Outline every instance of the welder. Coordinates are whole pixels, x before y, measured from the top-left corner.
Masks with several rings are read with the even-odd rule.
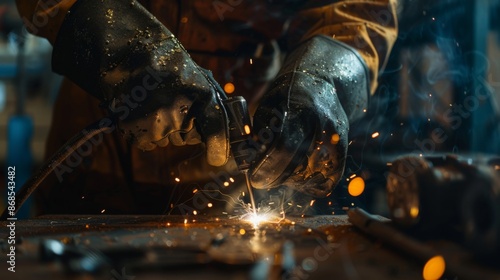
[[[397,35],[396,0],[320,1],[279,0],[178,1],[170,0],[17,0],[18,9],[29,32],[47,38],[53,46],[52,70],[66,77],[55,105],[52,124],[46,147],[46,156],[50,156],[73,135],[90,123],[110,115],[118,123],[112,133],[96,138],[61,164],[39,190],[37,195],[41,213],[137,213],[168,213],[201,192],[211,182],[225,181],[218,192],[231,192],[235,179],[225,174],[234,174],[235,165],[230,157],[227,116],[220,97],[225,94],[245,96],[253,116],[253,130],[256,153],[250,172],[250,182],[255,189],[268,189],[283,186],[308,196],[323,197],[329,195],[342,176],[347,152],[349,125],[361,118],[377,85],[377,77],[384,66]],[[225,198],[219,195],[205,205],[211,208]]]

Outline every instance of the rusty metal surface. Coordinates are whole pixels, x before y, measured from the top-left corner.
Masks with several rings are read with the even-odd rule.
[[[350,279],[421,279],[423,264],[363,234],[350,225],[345,215],[335,216],[291,217],[270,223],[263,224],[256,228],[250,223],[235,218],[208,216],[103,216],[46,216],[16,223],[16,273],[8,272],[5,264],[7,245],[3,238],[1,244],[1,262],[0,279],[189,279],[193,278],[214,279],[321,279],[325,278]],[[61,261],[41,262],[40,244],[49,239],[59,241],[63,244],[100,251],[113,252],[116,258],[139,253],[144,253],[140,258],[119,262],[120,266],[113,266],[98,274],[69,273]],[[475,275],[482,279],[500,279],[499,271],[480,265],[458,246],[445,242],[431,244],[443,250],[443,256],[464,263],[465,275]],[[7,235],[6,223],[2,222],[0,231],[2,238]]]

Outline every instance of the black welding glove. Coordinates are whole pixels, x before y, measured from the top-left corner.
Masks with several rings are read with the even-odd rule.
[[[111,1],[93,0],[79,0],[72,6],[61,27],[54,45],[53,66],[55,71],[66,76],[87,91],[105,102],[115,117],[120,120],[119,127],[126,137],[144,150],[154,149],[157,145],[165,146],[170,142],[175,145],[197,144],[201,141],[206,143],[208,164],[219,166],[227,161],[229,154],[227,119],[220,97],[222,91],[209,72],[201,68],[193,61],[174,35],[135,0],[115,0]]]
[[[344,44],[325,36],[316,36],[301,44],[288,55],[282,68],[268,91],[264,96],[254,116],[254,132],[263,148],[260,152],[260,157],[253,167],[251,179],[254,188],[270,188],[285,185],[303,193],[318,197],[328,196],[343,174],[348,144],[348,135],[349,123],[359,118],[367,105],[369,94],[368,71],[363,60],[355,50]]]

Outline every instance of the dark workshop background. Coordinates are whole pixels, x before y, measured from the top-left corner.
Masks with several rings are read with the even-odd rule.
[[[441,0],[402,0],[399,19],[400,32],[387,66],[381,76],[378,92],[372,99],[365,118],[351,128],[351,142],[345,177],[334,193],[336,202],[340,207],[355,205],[362,206],[373,212],[381,214],[387,213],[385,197],[384,181],[388,163],[398,155],[406,153],[424,154],[449,153],[475,155],[479,153],[494,156],[500,154],[500,51],[500,1],[490,0]],[[51,45],[45,40],[26,34],[15,9],[14,1],[0,0],[0,183],[0,208],[5,207],[6,166],[16,164],[18,180],[24,179],[41,164],[50,123],[52,107],[62,78],[50,72]],[[367,186],[364,194],[356,198],[349,197],[346,193],[346,186],[353,173],[364,178]]]

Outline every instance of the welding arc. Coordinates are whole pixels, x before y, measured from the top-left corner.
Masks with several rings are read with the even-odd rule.
[[[12,217],[21,208],[23,204],[36,189],[45,178],[60,164],[77,149],[93,137],[103,132],[109,131],[114,128],[115,123],[108,118],[104,118],[88,126],[79,132],[69,140],[48,160],[44,163],[37,173],[33,174],[20,190],[16,194],[16,207],[14,211],[9,211],[7,206],[0,217],[0,220],[7,220],[7,218]],[[108,126],[102,126],[105,122]]]

